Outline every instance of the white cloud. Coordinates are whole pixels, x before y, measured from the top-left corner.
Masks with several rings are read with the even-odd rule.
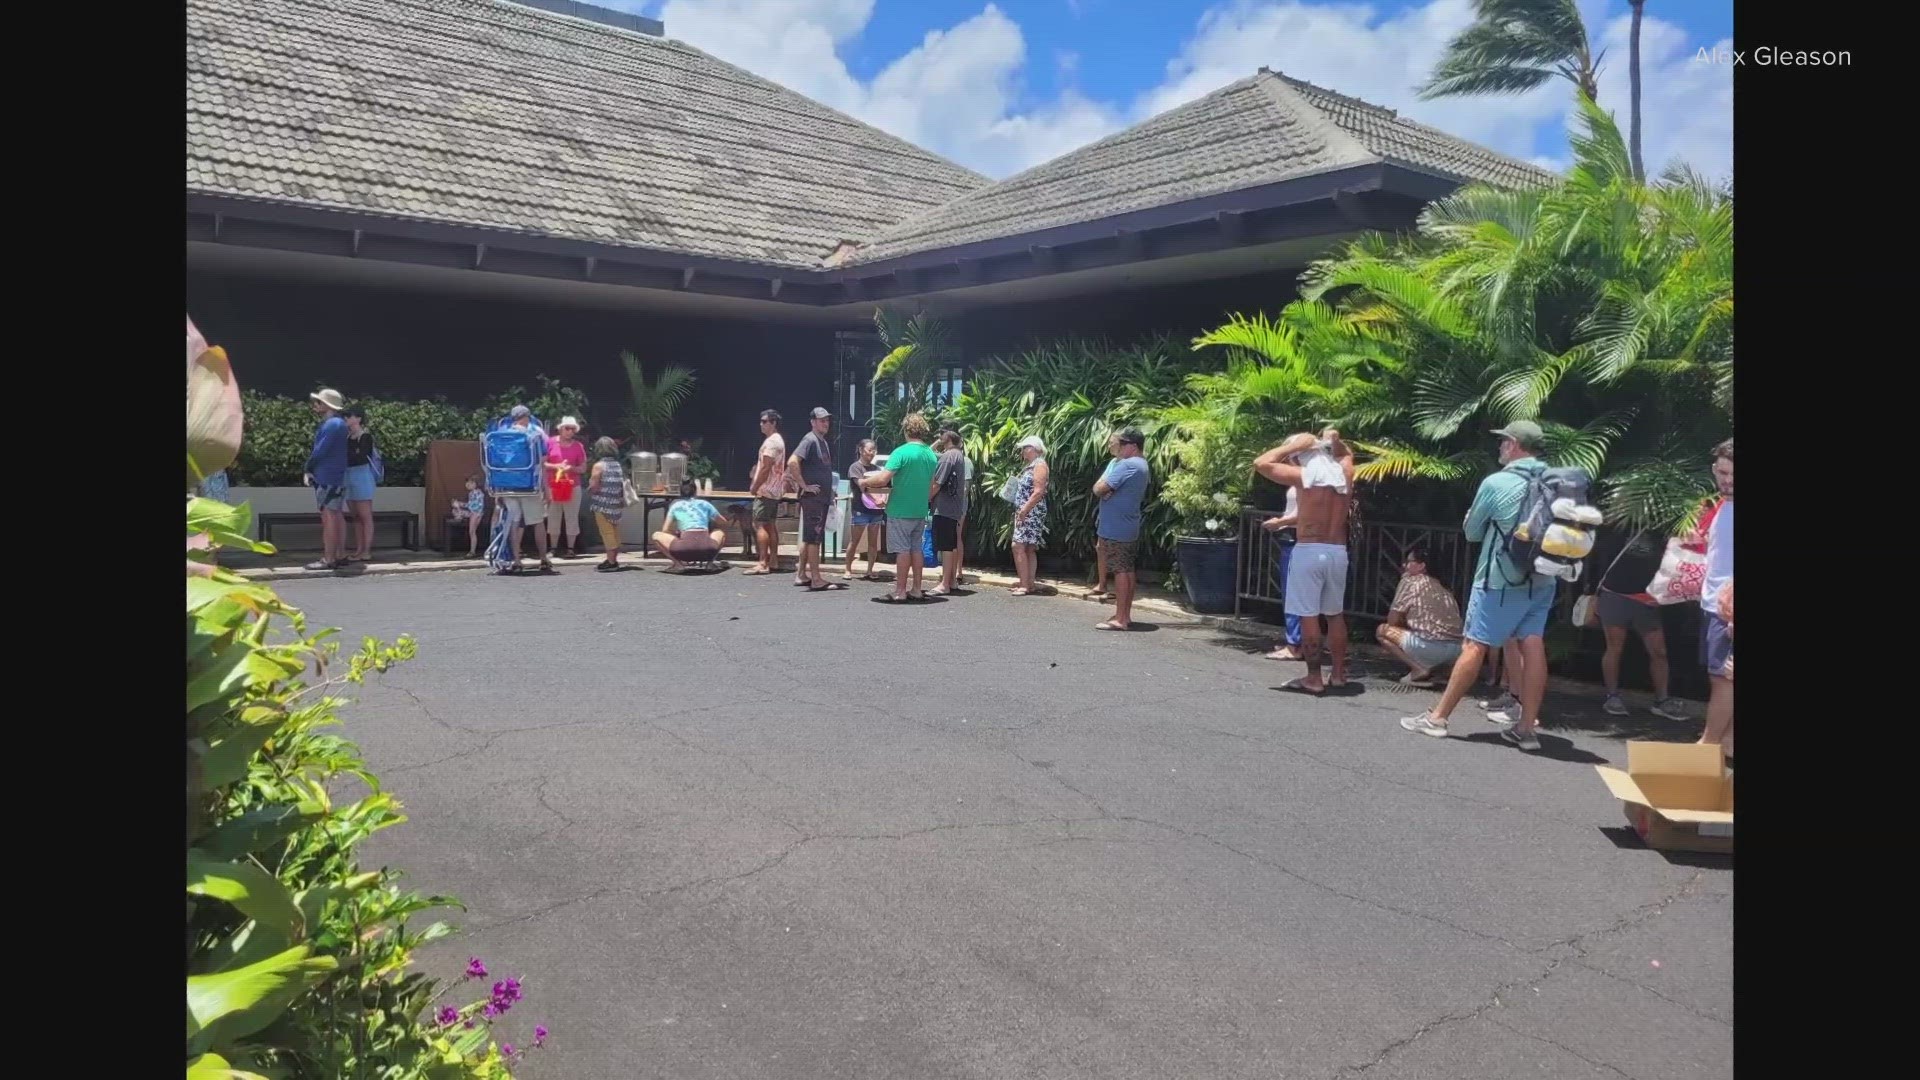
[[[1038,105],[1023,107],[1020,97],[1029,54],[1019,26],[992,3],[953,27],[928,31],[917,46],[891,61],[866,85],[851,75],[836,49],[858,35],[872,15],[873,0],[669,0],[660,12],[669,35],[993,177],[1009,175],[1121,128],[1119,112],[1070,90]]]
[[[996,178],[1028,168],[1267,67],[1381,105],[1469,140],[1557,169],[1568,164],[1562,131],[1571,115],[1571,88],[1561,79],[1528,94],[1420,101],[1413,89],[1430,73],[1447,41],[1471,20],[1473,0],[1435,0],[1388,14],[1365,2],[1289,0],[1227,0],[1206,10],[1164,68],[1161,82],[1123,104],[1098,101],[1069,86],[1037,104],[1024,99],[1024,76],[1032,61],[1022,28],[990,1],[969,19],[928,33],[866,83],[850,73],[839,52],[859,37],[872,17],[876,0],[668,0],[658,11],[670,35]],[[1644,144],[1650,172],[1678,156],[1714,177],[1731,170],[1731,71],[1726,65],[1696,64],[1682,29],[1649,15],[1642,30]],[[1578,0],[1605,54],[1601,76],[1601,102],[1625,119],[1627,96],[1627,18],[1603,21],[1609,0]],[[1052,56],[1063,83],[1072,83],[1080,54],[1062,49]]]

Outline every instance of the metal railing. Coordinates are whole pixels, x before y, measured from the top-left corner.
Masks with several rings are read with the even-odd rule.
[[[1346,614],[1384,620],[1397,588],[1406,552],[1417,547],[1427,553],[1429,572],[1447,585],[1463,605],[1473,563],[1473,550],[1460,527],[1370,522],[1360,525],[1349,534],[1349,571]],[[1236,576],[1235,616],[1242,615],[1248,602],[1281,606],[1284,601],[1284,583],[1280,571],[1283,555],[1289,545],[1276,533],[1265,530],[1261,524],[1281,512],[1243,507],[1240,522],[1239,565]]]

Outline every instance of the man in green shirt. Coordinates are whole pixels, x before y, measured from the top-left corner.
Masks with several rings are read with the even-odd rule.
[[[889,452],[885,468],[865,474],[859,482],[864,490],[892,488],[887,505],[887,545],[896,557],[896,573],[893,594],[879,599],[894,603],[925,600],[922,583],[924,565],[922,549],[932,498],[936,489],[933,478],[939,459],[927,445],[931,428],[923,414],[911,413],[904,419],[901,432],[906,441]],[[911,590],[907,588],[911,573]]]
[[[1546,687],[1548,667],[1543,635],[1556,592],[1557,579],[1535,573],[1531,566],[1518,566],[1508,555],[1504,546],[1525,511],[1530,482],[1548,467],[1538,456],[1545,435],[1537,423],[1519,419],[1498,430],[1500,470],[1484,479],[1464,520],[1466,540],[1481,544],[1470,589],[1464,631],[1464,644],[1441,699],[1432,710],[1400,721],[1405,730],[1445,738],[1450,715],[1477,678],[1487,653],[1513,641],[1518,643],[1522,664],[1515,680],[1521,708],[1518,721],[1502,729],[1502,739],[1526,751],[1539,751],[1538,712]]]

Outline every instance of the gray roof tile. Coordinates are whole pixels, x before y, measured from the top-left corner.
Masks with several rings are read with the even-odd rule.
[[[794,267],[814,266],[843,239],[862,237],[988,183],[984,177],[682,44],[494,0],[188,0],[187,189]]]
[[[1552,173],[1404,119],[1388,110],[1264,70],[1260,73],[1161,114],[1131,128],[882,230],[845,260],[855,265],[956,245],[1015,236],[1353,166],[1386,162],[1452,180],[1521,186],[1550,182]]]

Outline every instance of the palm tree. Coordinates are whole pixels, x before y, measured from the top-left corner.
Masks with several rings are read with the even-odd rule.
[[[1598,100],[1597,74],[1600,57],[1591,54],[1587,32],[1574,0],[1475,0],[1475,21],[1452,40],[1430,79],[1419,88],[1422,99],[1495,93],[1519,93],[1535,89],[1557,75],[1574,83],[1588,98]]]
[[[1265,409],[1311,424],[1334,421],[1371,457],[1360,473],[1368,479],[1456,480],[1473,474],[1488,455],[1483,431],[1514,418],[1537,419],[1549,436],[1549,458],[1600,476],[1610,518],[1638,529],[1681,526],[1705,489],[1707,449],[1730,430],[1733,370],[1732,207],[1725,194],[1686,169],[1672,170],[1651,186],[1633,180],[1627,147],[1611,117],[1582,96],[1573,170],[1555,189],[1518,192],[1469,187],[1429,206],[1406,241],[1365,238],[1308,271],[1298,300],[1274,321],[1239,319],[1196,343],[1243,349],[1280,374],[1246,369],[1241,379],[1292,380]]]
[[[877,365],[872,380],[876,389],[872,431],[884,448],[898,437],[900,424],[910,412],[924,413],[932,424],[940,422],[945,407],[950,405],[935,382],[937,373],[961,367],[961,353],[957,336],[949,324],[924,312],[908,316],[892,309],[876,308],[874,318],[876,331],[888,353]],[[880,388],[891,383],[899,389],[888,393]]]
[[[1631,8],[1630,55],[1630,151],[1633,174],[1636,180],[1644,181],[1645,175],[1641,149],[1641,95],[1640,36],[1645,0],[1629,0]]]
[[[636,440],[636,450],[659,450],[668,436],[674,414],[692,393],[697,376],[684,366],[670,366],[661,370],[656,380],[649,381],[638,358],[633,353],[622,351],[621,359],[630,387],[630,403],[624,417],[624,424]]]

